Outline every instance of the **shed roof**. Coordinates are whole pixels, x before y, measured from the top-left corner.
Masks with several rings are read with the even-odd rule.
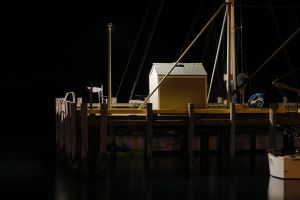
[[[202,63],[178,63],[178,64],[173,70],[170,75],[184,75],[203,76],[207,76],[207,73]],[[156,71],[158,76],[162,76],[166,75],[169,71],[174,65],[176,63],[153,63],[152,69],[150,73],[152,73],[153,69]]]

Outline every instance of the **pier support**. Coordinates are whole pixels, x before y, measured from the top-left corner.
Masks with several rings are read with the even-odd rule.
[[[107,127],[108,109],[108,105],[106,104],[101,104],[101,116],[100,125],[100,129],[99,154],[97,160],[97,166],[99,171],[100,169],[100,173],[103,173],[105,169],[106,162],[107,144],[107,133],[108,125]]]
[[[193,145],[194,129],[194,104],[190,103],[188,103],[188,130],[187,147],[187,154],[188,164],[189,168],[193,168]]]
[[[78,148],[77,123],[77,116],[76,112],[77,107],[77,103],[69,103],[70,107],[70,144],[71,152],[72,168],[74,169],[78,169],[78,158],[79,151],[78,153]]]
[[[86,103],[82,103],[81,106],[80,117],[81,131],[81,135],[80,155],[80,159],[81,165],[84,171],[86,172],[87,168],[87,162],[89,145],[88,136],[89,138],[88,131],[88,120],[87,105]]]
[[[236,142],[236,118],[235,107],[235,103],[230,103],[230,126],[229,147],[229,155],[230,160],[234,160],[235,158]]]
[[[68,102],[66,102],[65,105],[65,147],[67,159],[70,159],[70,161],[72,157],[71,152],[72,154],[71,143],[71,104]]]
[[[145,147],[146,153],[145,151],[146,159],[146,164],[151,167],[153,166],[153,116],[152,103],[147,103],[147,117],[146,115],[147,125],[146,138],[145,142],[146,142]]]
[[[65,118],[64,105],[61,103],[63,98],[56,98],[56,147],[58,152],[61,153],[66,153],[64,152],[65,140]]]
[[[270,103],[269,114],[269,119],[270,123],[269,132],[269,148],[276,148],[276,127],[277,123],[276,114],[276,105],[277,104],[273,103],[271,105]]]

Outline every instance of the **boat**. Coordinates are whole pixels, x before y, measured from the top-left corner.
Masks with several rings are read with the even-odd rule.
[[[272,153],[268,153],[268,159],[270,174],[271,176],[283,179],[300,179],[300,155],[296,155],[288,154],[281,156],[276,156],[278,155]]]

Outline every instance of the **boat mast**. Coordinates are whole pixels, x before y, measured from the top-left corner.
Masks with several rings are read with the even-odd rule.
[[[235,21],[234,4],[234,0],[225,0],[228,10],[227,15],[228,13],[227,20],[227,68],[226,73],[228,73],[224,75],[224,80],[226,81],[227,95],[227,107],[229,107],[231,100],[231,95],[234,90],[236,86],[236,77],[235,48]]]

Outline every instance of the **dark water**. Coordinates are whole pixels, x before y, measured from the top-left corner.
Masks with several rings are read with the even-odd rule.
[[[1,124],[2,129],[7,131],[2,131],[0,141],[0,189],[1,199],[73,200],[85,200],[89,199],[100,200],[151,199],[155,200],[166,199],[174,200],[215,199],[229,199],[233,200],[242,199],[275,199],[300,199],[300,180],[283,180],[269,177],[268,161],[265,153],[258,153],[253,157],[248,154],[238,154],[234,164],[229,170],[219,162],[217,155],[211,155],[207,159],[196,157],[194,161],[195,169],[192,175],[187,174],[182,161],[178,156],[154,156],[154,168],[152,174],[145,173],[144,156],[120,156],[113,162],[109,162],[106,177],[97,177],[92,175],[84,177],[73,176],[68,169],[64,169],[63,164],[55,159],[55,147],[54,98],[42,98],[45,101],[32,101],[40,98],[40,93],[36,93],[29,87],[29,92],[18,93],[23,99],[23,105],[38,104],[34,106],[8,106],[12,105],[19,105],[19,98],[10,101],[9,105],[3,108],[2,113],[6,120]],[[6,95],[10,97],[14,88],[5,90]],[[1,105],[7,105],[6,99],[0,99]],[[45,109],[44,104],[51,105],[51,109]]]
[[[74,176],[58,162],[56,168],[54,199],[61,200],[108,199],[172,199],[184,199],[188,200],[201,199],[230,199],[234,200],[239,199],[300,199],[300,180],[286,180],[270,177],[266,155],[263,153],[257,153],[254,157],[246,154],[239,154],[234,165],[226,170],[224,168],[218,160],[217,156],[213,155],[204,160],[197,156],[195,160],[195,166],[193,174],[187,174],[181,159],[175,156],[158,156],[154,158],[154,168],[151,174],[145,172],[144,160],[142,156],[127,156],[117,157],[116,161],[108,163],[108,169],[106,175],[102,177],[97,177],[92,175],[83,177]]]

